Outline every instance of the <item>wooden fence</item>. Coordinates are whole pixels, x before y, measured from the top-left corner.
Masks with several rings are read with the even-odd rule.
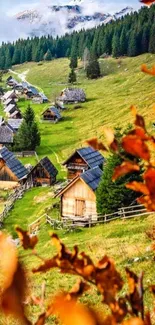
[[[28,183],[25,183],[25,184],[15,189],[13,193],[8,197],[8,201],[4,208],[3,212],[0,215],[0,225],[2,225],[4,220],[7,216],[11,209],[13,208],[16,201],[17,200],[22,198],[24,194],[28,189],[32,187],[32,184]]]
[[[63,218],[60,220],[53,219],[49,216],[47,214],[37,219],[31,224],[29,225],[28,229],[31,235],[32,234],[38,232],[42,223],[41,221],[44,219],[44,223],[48,223],[54,229],[66,229],[70,230],[72,229],[86,227],[84,226],[90,227],[99,224],[109,223],[108,222],[120,219],[124,220],[141,216],[146,216],[151,214],[155,214],[155,212],[148,212],[144,206],[142,205],[134,205],[136,206],[123,207],[118,209],[115,213],[102,215],[97,214],[95,215],[91,215],[83,217],[71,217]]]
[[[24,151],[20,152],[14,152],[14,155],[18,158],[28,157],[32,157],[35,156],[36,160],[39,161],[39,158],[36,152],[37,151]]]

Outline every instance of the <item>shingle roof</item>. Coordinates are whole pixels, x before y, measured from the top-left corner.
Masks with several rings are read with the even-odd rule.
[[[14,157],[14,154],[11,152],[4,146],[5,147],[0,148],[0,158],[2,158],[6,161]]]
[[[18,130],[23,121],[23,119],[8,119],[8,125],[14,130]]]
[[[27,175],[28,173],[27,169],[22,164],[19,160],[17,160],[12,152],[10,152],[5,146],[1,148],[0,149],[0,158],[4,159],[5,162],[9,169],[15,174],[18,179],[21,179]]]
[[[6,92],[3,97],[3,100],[7,100],[10,96],[14,94],[14,90],[13,90]]]
[[[96,191],[96,189],[97,189],[103,173],[101,169],[98,167],[94,167],[96,168],[93,168],[89,170],[88,170],[80,175],[80,178],[83,179],[86,184],[94,191]]]
[[[55,176],[59,173],[58,172],[57,170],[48,157],[45,157],[40,160],[40,164],[46,169],[50,176]]]
[[[6,144],[13,143],[13,131],[6,125],[1,125],[0,128],[0,144]]]
[[[16,105],[14,104],[9,104],[5,109],[4,111],[7,113],[14,112],[16,109]]]
[[[62,118],[61,115],[56,107],[52,106],[54,107],[51,107],[49,108],[59,120],[60,119]]]
[[[19,180],[25,177],[28,173],[27,169],[23,166],[25,165],[22,165],[22,163],[14,157],[12,157],[12,158],[6,161],[6,164],[9,168],[16,176]]]
[[[23,88],[26,89],[28,89],[29,85],[30,86],[27,82],[23,82],[21,83]]]
[[[9,105],[10,103],[13,99],[12,98],[8,98],[4,103],[5,106]]]
[[[63,94],[59,97],[59,99],[67,102],[82,102],[86,100],[86,96],[84,91],[82,90],[84,89],[78,88],[67,88],[63,90]]]
[[[39,94],[38,90],[34,87],[33,86],[29,86],[28,89],[28,91],[31,91],[34,95],[38,95]]]
[[[63,165],[67,164],[67,162],[76,154],[74,153],[78,153],[82,158],[88,165],[91,168],[95,168],[93,167],[99,166],[104,163],[104,158],[100,153],[99,151],[95,150],[91,147],[85,147],[83,148],[77,149],[63,164]]]

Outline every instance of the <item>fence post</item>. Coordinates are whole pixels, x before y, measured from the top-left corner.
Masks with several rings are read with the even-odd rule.
[[[107,221],[107,217],[105,213],[104,220],[105,224]]]
[[[121,208],[122,212],[122,215],[124,219],[125,217],[125,212],[124,208]]]

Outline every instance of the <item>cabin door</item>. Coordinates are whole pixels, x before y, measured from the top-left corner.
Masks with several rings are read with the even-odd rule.
[[[75,208],[76,209],[75,214],[76,216],[80,216],[80,217],[84,216],[85,212],[85,201],[83,200],[78,200],[77,198]]]

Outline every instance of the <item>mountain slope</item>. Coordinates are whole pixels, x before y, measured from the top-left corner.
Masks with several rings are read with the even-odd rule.
[[[104,77],[92,81],[87,79],[80,63],[77,72],[78,82],[78,86],[85,90],[87,97],[87,101],[81,105],[81,108],[75,110],[73,105],[63,113],[64,119],[62,122],[53,125],[41,122],[41,114],[47,105],[32,105],[36,113],[36,116],[39,123],[42,135],[42,141],[38,153],[40,157],[47,155],[51,158],[58,168],[60,172],[60,178],[65,175],[64,170],[62,170],[58,161],[62,162],[75,148],[85,144],[85,140],[96,135],[103,139],[103,127],[108,126],[112,127],[119,126],[126,127],[128,123],[132,123],[133,119],[129,107],[134,104],[137,105],[139,112],[145,116],[147,125],[153,133],[152,123],[155,119],[155,115],[152,108],[155,101],[154,78],[141,72],[140,67],[142,63],[148,63],[149,66],[155,64],[155,55],[146,54],[135,58],[126,58],[117,60],[112,58],[99,60]],[[52,101],[67,85],[67,81],[69,70],[69,60],[65,59],[59,59],[49,62],[44,62],[41,66],[34,63],[28,63],[15,67],[17,73],[28,70],[27,79],[30,83],[39,86]],[[19,103],[23,111],[28,103],[23,101]]]

